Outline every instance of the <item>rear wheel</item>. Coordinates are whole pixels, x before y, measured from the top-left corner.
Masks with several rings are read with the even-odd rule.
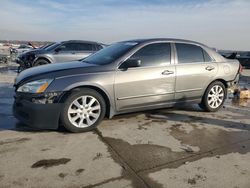
[[[106,112],[106,105],[104,100],[102,96],[96,91],[92,89],[86,88],[81,90],[74,92],[66,99],[60,118],[63,124],[66,129],[72,132],[83,132],[91,130],[95,128],[101,121],[104,117]]]
[[[214,112],[219,110],[222,106],[226,98],[227,92],[225,87],[224,84],[218,81],[214,81],[216,82],[211,83],[206,90],[201,103],[200,102],[199,106],[206,111],[210,112]]]
[[[33,65],[34,67],[37,66],[49,64],[49,61],[44,59],[38,59]]]

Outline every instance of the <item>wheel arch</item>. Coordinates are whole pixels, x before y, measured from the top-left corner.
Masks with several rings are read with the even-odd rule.
[[[35,63],[39,60],[47,60],[45,61],[49,62],[49,64],[53,62],[50,60],[50,58],[42,56],[38,57],[34,60],[34,61],[32,65],[33,67]]]
[[[227,81],[221,78],[219,78],[215,80],[209,84],[209,85],[214,82],[218,81],[222,83],[223,83],[223,84],[227,90],[228,86]]]
[[[202,95],[202,100],[204,96],[206,91],[207,91],[208,87],[213,83],[217,81],[221,82],[225,87],[227,91],[228,86],[227,81],[221,78],[218,78],[214,80],[209,83],[205,88]]]
[[[110,99],[107,93],[102,89],[96,86],[90,85],[84,85],[82,86],[77,86],[65,92],[64,93],[60,98],[59,101],[61,103],[63,103],[67,98],[73,91],[76,91],[86,88],[92,89],[96,91],[104,98],[106,105],[106,112],[105,117],[109,117],[109,118],[113,116],[113,110]]]

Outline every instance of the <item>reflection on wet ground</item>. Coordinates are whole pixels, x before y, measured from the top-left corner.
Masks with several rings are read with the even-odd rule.
[[[250,108],[250,99],[242,99],[234,98],[231,100],[232,104],[232,105],[237,106],[243,107],[247,107]]]
[[[238,94],[237,92],[233,94],[234,93],[228,93],[228,98],[225,102],[226,105],[230,105],[238,107],[243,107],[250,108],[250,98],[240,98],[240,94],[238,90]],[[250,77],[248,76],[241,76],[240,79],[238,88],[243,89],[249,89],[250,91]]]
[[[16,74],[18,69],[18,67],[15,63],[15,65],[8,66],[0,67],[0,73],[3,74]]]

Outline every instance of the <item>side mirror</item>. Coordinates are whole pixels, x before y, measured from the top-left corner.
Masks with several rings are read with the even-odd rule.
[[[127,70],[129,68],[140,67],[141,65],[141,60],[137,59],[129,59],[124,62],[123,63],[120,67],[120,69]]]

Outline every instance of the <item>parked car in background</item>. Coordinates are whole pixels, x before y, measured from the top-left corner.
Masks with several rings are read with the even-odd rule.
[[[224,57],[228,59],[237,59],[244,68],[250,68],[250,51],[219,51],[220,54]]]
[[[60,121],[67,130],[74,132],[79,132],[91,130],[97,126],[105,116],[110,118],[117,114],[174,106],[175,104],[188,103],[199,103],[201,108],[206,111],[213,112],[219,110],[222,106],[227,95],[227,88],[232,86],[237,83],[240,69],[239,61],[235,60],[230,60],[226,59],[210,48],[202,44],[192,41],[173,39],[148,39],[144,40],[135,40],[115,43],[80,61],[58,64],[54,64],[31,68],[20,73],[15,82],[15,100],[13,108],[15,117],[33,127],[49,129],[57,129]]]
[[[15,48],[11,48],[10,51],[11,55],[13,53],[17,55],[17,56],[23,53],[31,50],[34,49],[31,45],[21,44],[19,47]]]
[[[100,43],[89,41],[73,40],[68,41],[58,42],[45,47],[32,50],[26,53],[21,54],[17,59],[17,63],[20,64],[20,71],[34,66],[38,66],[52,63],[65,62],[77,60],[82,59],[99,50],[103,48],[105,45]]]
[[[239,60],[240,64],[245,68],[250,68],[250,51],[246,51],[244,52],[238,52],[236,56],[236,59]]]
[[[10,56],[12,61],[16,61],[17,57],[21,55],[21,54],[34,49],[31,45],[23,44],[22,44],[17,47],[10,47],[10,51],[8,52],[10,52]]]

